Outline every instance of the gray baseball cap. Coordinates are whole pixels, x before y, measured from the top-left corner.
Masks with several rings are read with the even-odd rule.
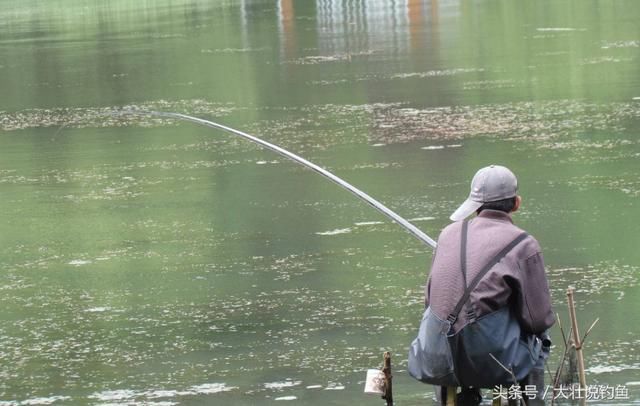
[[[491,165],[479,170],[472,179],[470,192],[469,196],[466,200],[450,217],[451,220],[458,221],[468,217],[485,203],[502,200],[516,196],[518,187],[517,180],[514,174],[508,168],[498,165]]]

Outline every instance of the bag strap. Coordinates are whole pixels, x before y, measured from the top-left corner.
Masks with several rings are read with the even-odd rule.
[[[467,286],[467,252],[468,230],[468,219],[464,219],[462,226],[461,234],[460,251],[460,268],[462,275],[463,286],[466,290]],[[474,320],[476,317],[473,309],[469,305],[468,300],[464,306],[466,308],[467,316],[468,320]],[[457,312],[456,315],[460,313],[461,312]]]
[[[472,291],[489,270],[495,265],[509,252],[529,235],[526,231],[520,234],[499,252],[486,264],[466,288],[464,294],[458,302],[454,310],[446,319],[452,324],[455,323],[462,308],[468,300]],[[461,239],[465,246],[464,258],[465,256],[464,264],[465,268],[463,271],[465,274],[464,279],[466,284],[466,235]],[[463,263],[461,259],[461,264]]]
[[[466,289],[467,285],[466,274],[467,270],[466,265],[467,245],[468,225],[469,219],[465,219],[462,224],[461,238],[460,249],[460,267],[462,274],[463,285]]]

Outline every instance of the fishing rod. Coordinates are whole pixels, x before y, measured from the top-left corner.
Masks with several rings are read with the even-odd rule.
[[[391,219],[421,241],[435,249],[436,243],[432,238],[405,219],[378,201],[359,189],[325,169],[277,145],[270,143],[259,138],[246,133],[218,123],[211,121],[179,113],[151,111],[127,111],[123,113],[128,113],[138,115],[150,115],[187,121],[208,127],[218,129],[239,136],[262,146],[304,166],[327,178],[366,202],[380,212]]]

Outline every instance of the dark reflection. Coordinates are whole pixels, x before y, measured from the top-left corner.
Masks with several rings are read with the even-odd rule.
[[[318,0],[318,27],[320,38],[320,45],[323,51],[330,52],[356,52],[362,49],[367,49],[369,45],[368,35],[369,21],[368,23],[367,13],[370,8],[370,3],[363,0],[350,1],[340,0]]]
[[[287,60],[295,57],[297,49],[295,27],[295,19],[294,0],[280,0],[279,4],[281,40],[282,48],[281,57]]]
[[[424,49],[423,25],[424,23],[423,8],[423,0],[409,0],[407,6],[408,10],[409,24],[410,40],[412,49]]]

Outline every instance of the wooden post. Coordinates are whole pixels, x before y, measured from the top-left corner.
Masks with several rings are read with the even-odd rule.
[[[503,392],[502,387],[494,387],[492,391],[493,398],[492,402],[492,406],[502,406],[502,401],[501,401],[503,394]]]
[[[446,394],[446,406],[455,406],[456,404],[456,387],[447,387]]]
[[[382,370],[384,377],[384,384],[383,389],[384,393],[382,399],[386,399],[387,406],[393,406],[392,382],[391,365],[391,355],[388,351],[383,354],[384,366]]]
[[[583,395],[586,395],[586,380],[584,360],[583,356],[581,339],[579,333],[574,300],[573,296],[574,294],[574,288],[570,286],[567,290],[567,297],[570,317],[572,325],[572,336],[573,344],[575,348],[578,367],[579,384]]]

